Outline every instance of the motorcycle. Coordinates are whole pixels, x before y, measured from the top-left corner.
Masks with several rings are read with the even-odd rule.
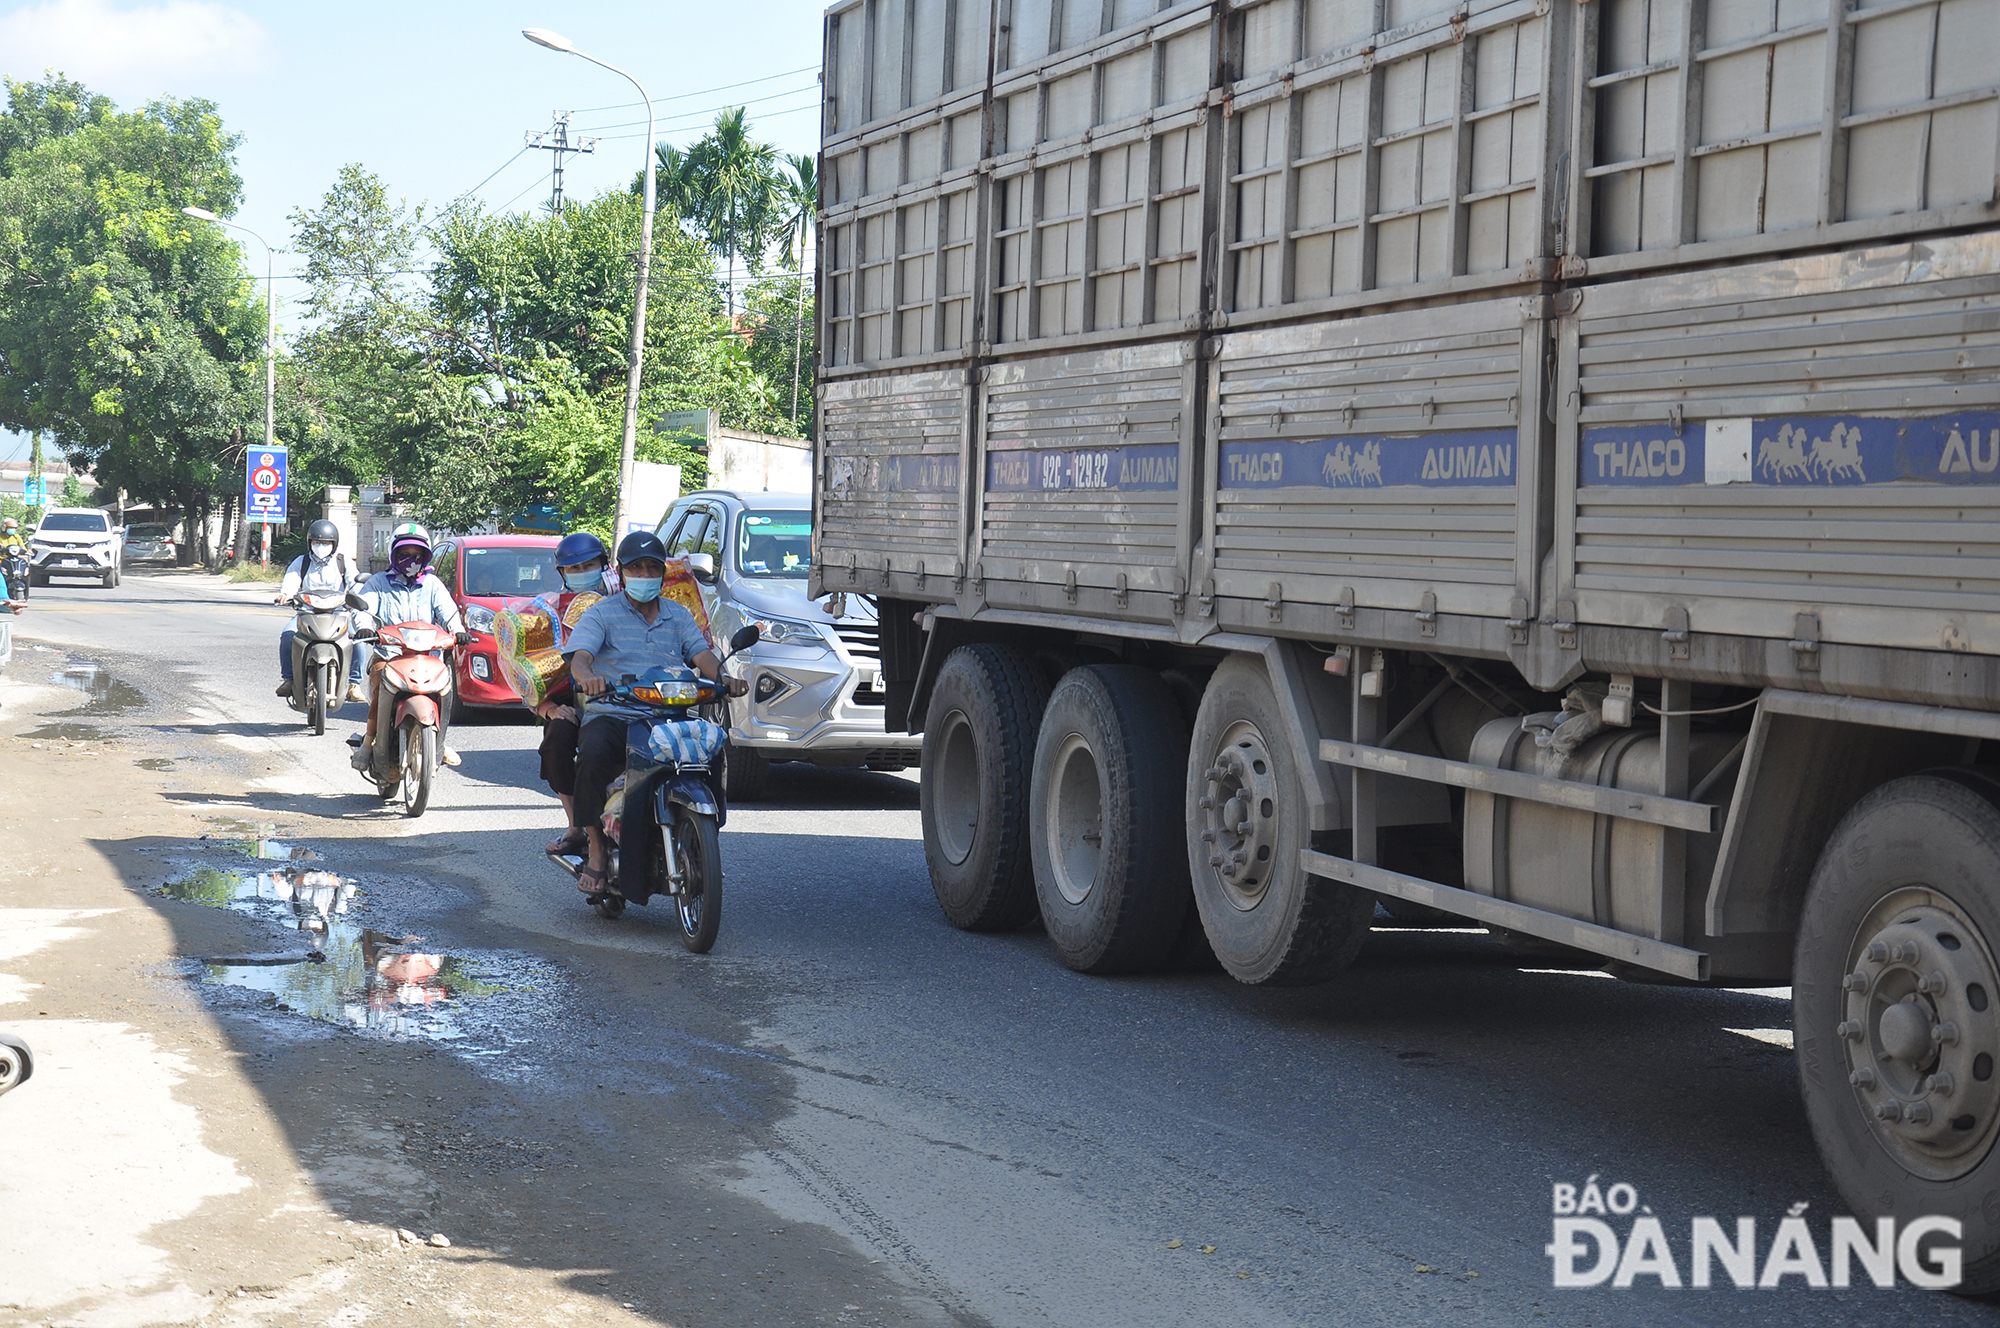
[[[0,557],[0,576],[4,577],[6,598],[24,602],[29,596],[31,585],[31,569],[29,559],[24,551],[12,550]]]
[[[291,648],[293,686],[289,702],[292,708],[308,714],[314,735],[324,735],[328,709],[338,710],[345,700],[345,687],[356,645],[344,594],[302,594],[289,601],[298,608]]]
[[[727,747],[727,728],[690,713],[696,708],[727,699],[724,687],[681,667],[656,667],[607,687],[602,698],[649,710],[649,717],[627,722],[626,769],[607,804],[603,824],[609,847],[606,888],[587,897],[597,914],[608,919],[620,918],[628,902],[645,906],[655,894],[672,897],[683,946],[692,953],[706,953],[716,941],[720,925],[722,876],[718,830],[727,822],[720,761]],[[586,857],[549,853],[550,860],[579,881]],[[741,629],[730,642],[731,655],[756,643],[761,631],[753,623]]]
[[[377,673],[373,705],[379,708],[369,766],[360,773],[389,800],[401,796],[406,816],[420,816],[426,808],[440,759],[440,715],[452,688],[451,656],[455,647],[471,644],[472,636],[462,631],[454,636],[429,622],[411,621],[354,633],[355,642],[371,642],[386,661]],[[350,593],[345,600],[348,607],[366,611],[369,603],[359,595]],[[349,741],[359,747],[361,734]],[[431,654],[441,650],[443,659]]]

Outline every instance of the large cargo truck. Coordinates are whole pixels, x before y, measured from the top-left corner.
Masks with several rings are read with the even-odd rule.
[[[940,905],[958,927],[1006,929],[1039,915],[1063,963],[1104,974],[1168,966],[1205,947],[1243,982],[1305,983],[1334,975],[1366,940],[1374,910],[1471,918],[1518,946],[1569,946],[1637,979],[1793,987],[1796,1051],[1808,1114],[1830,1172],[1857,1215],[1960,1219],[1968,1289],[2000,1288],[2000,243],[2000,0],[854,0],[827,15],[819,300],[822,356],[813,591],[878,598],[890,728],[922,733],[924,846]]]

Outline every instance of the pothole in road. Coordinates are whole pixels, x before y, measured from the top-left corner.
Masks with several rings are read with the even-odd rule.
[[[134,763],[137,767],[151,771],[162,772],[170,772],[176,769],[175,763],[171,758],[159,757],[137,759]]]
[[[303,934],[307,951],[209,956],[198,961],[203,985],[262,996],[278,1012],[377,1036],[462,1043],[466,1054],[497,1056],[529,1040],[521,1026],[546,1023],[545,990],[556,983],[554,971],[541,962],[515,956],[445,954],[426,949],[423,938],[371,928],[354,917],[364,895],[355,881],[329,871],[291,866],[264,871],[232,871],[205,865],[163,885],[160,892],[174,899],[251,914]]]
[[[143,706],[146,702],[146,695],[138,689],[116,678],[95,661],[75,660],[50,675],[51,682],[85,694],[89,699],[82,708],[64,714],[109,714],[120,713]]]

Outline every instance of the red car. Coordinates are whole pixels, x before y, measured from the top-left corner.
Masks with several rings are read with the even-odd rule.
[[[448,538],[437,550],[433,566],[458,605],[475,640],[472,645],[457,652],[455,708],[521,705],[520,698],[504,679],[496,661],[495,613],[510,602],[560,590],[560,581],[553,563],[557,537],[532,535],[468,535]]]

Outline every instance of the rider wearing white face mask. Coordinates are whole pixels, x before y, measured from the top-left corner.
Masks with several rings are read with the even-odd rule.
[[[308,532],[308,552],[290,563],[274,603],[285,603],[302,594],[341,595],[358,579],[352,572],[344,555],[338,552],[339,528],[332,520],[321,519],[312,523]],[[370,651],[364,644],[354,648],[346,700],[352,702],[366,700],[361,681]],[[292,689],[292,648],[295,632],[288,627],[281,635],[279,656],[282,680],[277,689],[277,696],[290,696]]]

